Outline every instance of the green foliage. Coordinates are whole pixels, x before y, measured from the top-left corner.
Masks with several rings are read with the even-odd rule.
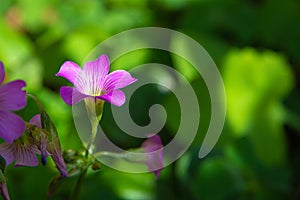
[[[227,93],[227,109],[228,119],[237,134],[245,133],[248,128],[253,124],[257,117],[257,112],[265,113],[270,116],[282,121],[283,114],[279,107],[272,104],[279,104],[283,97],[286,96],[291,89],[293,80],[292,74],[288,64],[283,57],[272,52],[267,52],[259,53],[252,49],[246,49],[242,51],[237,50],[230,52],[225,58],[223,69],[224,73],[223,74],[224,81]],[[273,112],[272,114],[267,114],[269,112]]]
[[[59,95],[59,88],[63,85],[69,85],[67,81],[55,76],[64,61],[70,60],[81,64],[97,44],[115,34],[128,29],[146,26],[159,26],[180,31],[190,36],[202,45],[212,57],[221,71],[226,89],[227,99],[227,115],[225,127],[217,145],[208,156],[200,160],[197,155],[210,121],[211,109],[210,97],[205,82],[191,64],[179,56],[160,51],[140,50],[126,54],[112,63],[112,70],[121,69],[131,69],[138,65],[149,62],[162,63],[173,67],[185,76],[196,92],[201,114],[198,133],[192,145],[181,158],[163,171],[159,179],[155,181],[153,174],[129,174],[115,171],[104,166],[98,171],[88,171],[86,180],[83,181],[79,199],[299,199],[300,137],[299,73],[300,67],[300,2],[296,0],[281,1],[277,0],[246,1],[234,0],[161,0],[130,1],[114,0],[99,1],[93,0],[60,1],[56,0],[6,0],[0,2],[0,60],[4,62],[7,74],[6,81],[22,79],[27,83],[26,90],[38,97],[55,125],[60,139],[63,150],[70,149],[81,150],[82,145],[72,120],[72,110],[64,103]],[[164,105],[168,116],[166,124],[161,134],[165,146],[175,136],[180,122],[180,108],[175,96],[171,93],[155,85],[149,85],[138,89],[133,95],[130,101],[130,113],[136,123],[143,126],[149,123],[148,111],[150,106],[157,103]],[[47,187],[51,179],[57,172],[50,158],[48,167],[39,166],[35,168],[7,166],[6,171],[7,184],[12,199],[47,199]],[[108,104],[105,104],[102,121],[103,129],[114,143],[126,149],[140,146],[141,140],[128,136],[117,127]],[[50,184],[51,199],[66,199],[75,186],[77,175],[65,181],[54,178]],[[27,107],[17,113],[27,121],[40,111],[29,98]],[[191,51],[179,38],[173,38],[170,42],[170,48],[177,47],[186,52]],[[168,74],[158,71],[153,73],[157,79],[167,78]],[[99,167],[96,163],[94,169]]]
[[[281,102],[284,96],[288,94],[292,87],[293,79],[291,71],[288,65],[282,56],[276,54],[271,52],[267,52],[259,53],[252,49],[246,49],[242,51],[233,51],[229,53],[224,62],[224,71],[223,76],[227,94],[227,112],[228,122],[231,126],[235,135],[241,137],[248,134],[252,141],[258,157],[268,163],[281,163],[285,158],[285,139],[282,127],[284,120],[285,111],[282,106]]]
[[[196,195],[197,199],[229,199],[233,198],[237,196],[241,196],[241,194],[245,186],[242,179],[241,175],[237,169],[227,161],[223,159],[215,158],[210,160],[206,160],[206,162],[199,166],[196,176],[196,180],[197,184],[193,185],[192,189]]]

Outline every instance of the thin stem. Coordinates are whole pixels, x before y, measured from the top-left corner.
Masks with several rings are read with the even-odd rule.
[[[75,188],[71,199],[74,200],[72,199],[76,200],[78,198],[79,194],[79,193],[83,179],[87,172],[89,165],[87,167],[86,165],[80,174],[78,180],[77,180]],[[97,123],[92,123],[92,132],[91,136],[90,141],[86,149],[85,156],[87,159],[89,155],[89,151],[95,139],[97,131],[98,122],[97,120]]]
[[[90,150],[95,139],[97,134],[97,128],[102,116],[103,107],[104,101],[100,100],[99,101],[94,99],[85,99],[85,103],[88,116],[90,120],[92,129],[91,132],[91,136],[85,152],[85,158],[88,158]],[[71,199],[77,199],[79,195],[79,193],[83,179],[87,172],[89,165],[86,165],[82,170],[76,183],[76,185]]]
[[[97,128],[100,121],[102,117],[103,107],[104,101],[95,99],[85,99],[85,102],[87,113],[91,123],[92,130],[90,139],[86,149],[85,157],[87,158],[92,145],[93,144],[96,137],[97,132]]]
[[[90,139],[86,149],[85,156],[87,158],[89,154],[89,152],[91,148],[92,144],[93,144],[96,137],[98,124],[98,121],[94,121],[93,124],[91,121],[92,125],[92,131]]]
[[[75,188],[73,193],[70,199],[72,200],[76,200],[78,198],[80,189],[81,188],[81,184],[86,173],[88,168],[85,168],[80,174],[78,180],[77,180]]]
[[[102,151],[98,152],[92,155],[95,157],[106,156],[110,157],[117,158],[127,159],[128,156],[124,153],[118,153],[105,151]]]
[[[124,152],[120,153],[105,151],[101,151],[93,154],[93,155],[96,159],[98,157],[105,156],[115,158],[121,159],[132,162],[138,162],[136,163],[143,162],[147,159],[146,158],[144,154],[145,153],[140,152],[140,149],[136,149],[134,152],[134,150],[130,152]]]

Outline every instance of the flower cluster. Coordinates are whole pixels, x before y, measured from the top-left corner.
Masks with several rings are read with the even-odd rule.
[[[24,122],[22,118],[14,113],[12,113],[25,107],[27,103],[26,98],[26,91],[21,89],[26,86],[25,81],[18,80],[3,84],[5,77],[4,63],[0,62],[0,137],[5,140],[0,145],[0,158],[4,160],[4,166],[0,166],[1,168],[5,169],[5,165],[7,166],[11,164],[15,161],[15,167],[24,166],[29,166],[33,167],[39,164],[37,156],[41,154],[43,164],[46,165],[46,156],[50,155],[54,161],[62,177],[67,177],[68,175],[62,154],[58,137],[53,137],[52,131],[48,130],[46,126],[43,127],[41,123],[41,115],[34,116],[29,123]],[[0,173],[0,192],[4,199],[10,199],[6,184],[5,173],[3,169]],[[51,121],[47,122],[51,124]]]
[[[39,164],[38,157],[41,157],[41,162],[44,166],[49,155],[52,159],[61,175],[52,180],[49,191],[56,187],[56,183],[69,176],[79,175],[78,182],[75,188],[79,187],[81,179],[85,174],[90,166],[94,170],[101,168],[101,163],[92,157],[89,150],[94,141],[97,131],[98,124],[101,119],[104,102],[108,102],[116,106],[122,106],[125,102],[126,98],[124,93],[120,89],[133,83],[138,80],[132,77],[129,73],[123,70],[118,70],[108,74],[110,67],[109,59],[106,55],[102,55],[93,61],[86,62],[82,68],[70,61],[64,62],[56,76],[60,76],[65,78],[72,83],[75,87],[65,86],[61,87],[60,94],[66,104],[72,105],[84,100],[88,113],[96,111],[97,117],[90,118],[92,129],[92,135],[91,140],[84,154],[78,152],[82,151],[69,150],[63,153],[55,126],[41,104],[36,97],[25,93],[27,92],[21,89],[27,85],[24,81],[18,80],[3,84],[5,77],[5,70],[2,62],[0,62],[0,137],[5,141],[0,144],[0,159],[5,164],[0,164],[0,192],[4,199],[10,199],[6,184],[5,171],[5,166],[15,163],[14,167],[25,166],[29,166],[33,167]],[[164,166],[163,159],[162,143],[159,135],[151,135],[142,145],[139,150],[147,155],[141,162],[148,166],[148,170],[154,173],[157,179]],[[40,109],[40,114],[34,115],[29,122],[25,122],[22,118],[13,112],[22,109],[27,105],[26,96],[30,97],[36,102]]]
[[[43,128],[41,120],[45,114],[44,118],[48,118],[47,114],[43,112],[42,113],[42,114],[35,115],[30,121],[29,123],[35,126],[31,128],[31,135],[35,142],[41,154],[41,160],[43,165],[47,164],[46,163],[46,158],[49,154],[50,155],[54,162],[62,177],[66,177],[69,175],[68,174],[64,160],[62,156],[62,151],[59,140],[58,139],[57,133],[55,127],[54,130],[48,129],[48,131],[46,126],[44,130]],[[51,127],[51,120],[49,124]]]

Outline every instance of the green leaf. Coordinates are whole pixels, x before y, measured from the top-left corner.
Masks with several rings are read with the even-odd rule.
[[[21,10],[20,14],[23,20],[23,22],[27,29],[31,31],[37,31],[41,29],[48,21],[52,16],[48,14],[50,14],[49,7],[51,5],[49,5],[51,1],[43,0],[38,1],[30,0],[23,0],[18,2],[18,4]]]
[[[189,81],[191,81],[200,76],[200,75],[193,65],[191,65],[188,61],[176,54],[171,54],[172,58],[172,60],[176,69]],[[171,49],[175,49],[178,51],[189,53],[192,55],[192,51],[188,44],[187,44],[186,40],[181,38],[182,37],[173,37],[171,41]]]
[[[65,104],[62,100],[60,96],[52,91],[44,88],[44,89],[39,91],[37,95],[38,98],[41,102],[47,109],[47,114],[52,117],[51,118],[52,122],[55,124],[56,128],[59,132],[59,138],[64,149],[73,148],[81,148],[82,144],[79,138],[80,137],[74,137],[75,131],[74,133],[75,128],[74,124],[70,122],[72,122],[72,109]]]
[[[49,138],[50,140],[55,138],[58,137],[58,134],[55,126],[51,120],[49,116],[45,111],[41,111],[41,118],[42,128],[48,131],[49,132],[51,137]]]
[[[272,165],[280,165],[285,161],[286,147],[283,126],[285,112],[282,103],[283,98],[286,96],[293,86],[293,78],[291,70],[285,59],[282,55],[270,51],[258,52],[253,49],[248,48],[240,51],[238,50],[231,51],[225,58],[223,75],[227,96],[227,114],[228,122],[233,130],[233,135],[238,138],[245,136],[249,137],[252,143],[255,152],[258,159],[265,164]]]
[[[0,25],[1,29],[0,34],[0,56],[2,61],[6,65],[6,69],[9,66],[8,71],[13,71],[20,70],[20,66],[23,66],[24,62],[29,58],[32,56],[32,46],[29,39],[27,38],[23,35],[18,32],[13,30],[5,23],[4,18],[0,18]]]
[[[64,197],[68,197],[73,189],[75,183],[77,179],[77,177],[63,178],[59,176],[54,176],[51,180],[49,184],[47,193],[49,197],[59,196]]]
[[[54,124],[47,113],[46,112],[40,101],[34,96],[30,94],[26,94],[30,97],[36,102],[40,110],[41,122],[42,128],[49,132],[51,134],[47,136],[50,141],[53,141],[53,139],[58,138],[58,134],[56,128]]]
[[[48,195],[51,196],[57,192],[57,190],[58,190],[62,187],[63,183],[63,181],[66,179],[61,177],[61,176],[57,176],[53,177],[49,184],[48,189]]]
[[[81,32],[78,31],[71,34],[69,34],[67,38],[66,37],[63,44],[63,48],[65,52],[68,56],[68,58],[76,62],[82,62],[86,57],[93,49],[97,44],[95,38],[92,37],[91,38],[89,33]],[[78,48],[79,46],[81,47],[79,52]]]
[[[24,80],[26,83],[26,91],[29,92],[35,92],[42,88],[42,83],[42,76],[41,76],[43,72],[41,63],[38,59],[34,58],[31,58],[27,59],[22,63],[22,67],[17,66],[16,68],[9,67],[12,69],[10,73],[10,80],[14,80],[19,79]]]
[[[192,185],[192,189],[198,200],[199,199],[210,199],[214,200],[223,199],[232,199],[237,196],[241,197],[241,193],[245,183],[243,181],[241,175],[234,166],[229,164],[226,159],[218,158],[208,159],[203,162],[199,167],[195,179],[196,183]]]
[[[154,197],[153,191],[154,193],[155,180],[154,175],[149,173],[145,174],[136,174],[120,172],[106,168],[106,169],[102,171],[101,175],[101,179],[98,181],[105,181],[107,185],[110,185],[114,191],[119,197],[119,198],[126,199],[138,200],[141,199],[153,199]]]
[[[285,59],[282,55],[267,51],[261,53],[254,50],[254,49],[249,48],[240,51],[236,50],[231,51],[225,58],[224,65],[223,75],[227,96],[227,115],[230,123],[236,134],[242,136],[253,123],[255,123],[256,118],[262,113],[267,112],[276,112],[269,109],[269,105],[274,103],[272,102],[280,102],[283,98],[291,89],[293,85],[293,79],[291,70]]]

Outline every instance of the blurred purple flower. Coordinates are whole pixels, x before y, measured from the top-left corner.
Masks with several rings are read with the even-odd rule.
[[[19,110],[26,106],[26,92],[21,89],[27,85],[24,81],[20,80],[13,81],[5,84],[2,84],[4,80],[5,76],[4,64],[1,61],[0,63],[0,116],[0,137],[4,139],[7,143],[11,143],[22,135],[25,129],[25,125],[22,118],[11,112],[12,111]]]
[[[67,171],[65,162],[63,158],[61,149],[53,148],[49,149],[48,147],[48,151],[56,166],[56,167],[60,173],[62,177],[68,177],[68,173]]]
[[[6,176],[5,178],[4,173],[5,170],[2,165],[0,172],[0,193],[3,198],[3,199],[7,200],[11,199],[10,198],[7,187],[6,182]]]
[[[30,124],[35,126],[39,128],[42,128],[41,123],[41,119],[40,114],[37,114],[33,116],[29,122]]]
[[[10,198],[7,187],[6,182],[2,182],[1,184],[0,182],[0,192],[2,196],[5,200],[10,200]]]
[[[40,134],[35,135],[36,144],[41,153],[41,161],[43,165],[46,165],[46,159],[49,154],[47,150],[47,135],[42,133],[38,133]],[[36,114],[34,117],[33,116],[29,122],[29,123],[41,129],[42,129],[41,123],[40,114]]]
[[[150,136],[147,140],[142,143],[142,148],[145,153],[147,153],[147,158],[145,162],[148,167],[149,171],[154,173],[156,178],[158,178],[161,172],[161,171],[164,167],[163,162],[163,146],[159,135],[152,135],[154,136]]]
[[[37,145],[41,153],[42,164],[45,165],[46,163],[46,158],[49,154],[50,155],[54,162],[62,177],[68,177],[68,174],[64,160],[62,156],[62,152],[58,138],[52,138],[52,140],[50,140],[46,134],[40,134],[37,139]],[[30,121],[30,124],[37,126],[37,127],[42,128],[41,122],[41,118],[40,114],[36,114]]]
[[[40,154],[40,152],[37,148],[33,141],[32,142],[31,138],[24,134],[19,138],[12,143],[10,144],[6,142],[0,144],[0,155],[5,159],[6,163],[7,166],[11,164],[14,160],[15,162],[15,167],[22,166],[37,166],[38,164],[38,158],[37,160],[36,154]]]
[[[110,66],[109,58],[105,55],[101,55],[100,57],[93,61],[85,63],[82,70],[77,64],[70,61],[65,62],[61,67],[59,71],[55,76],[60,76],[65,78],[71,82],[76,88],[65,86],[61,87],[60,93],[63,99],[68,105],[72,105],[77,103],[85,98],[90,97],[103,100],[111,103],[117,106],[123,105],[125,101],[125,96],[123,92],[119,89],[127,86],[131,84],[138,79],[133,78],[129,73],[123,70],[117,70],[109,74],[108,74]]]

